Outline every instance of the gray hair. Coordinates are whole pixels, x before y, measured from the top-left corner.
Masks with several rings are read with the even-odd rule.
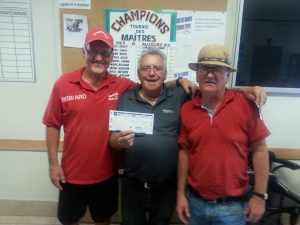
[[[157,55],[161,57],[163,62],[163,68],[166,72],[167,68],[167,58],[165,54],[160,50],[155,48],[152,48],[145,50],[142,52],[138,61],[138,68],[141,68],[142,64],[142,61],[145,56],[150,55]]]

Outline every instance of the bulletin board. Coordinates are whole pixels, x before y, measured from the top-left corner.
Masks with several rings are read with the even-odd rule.
[[[82,54],[82,50],[78,48],[69,48],[63,46],[63,14],[71,14],[86,15],[88,19],[88,25],[89,29],[99,27],[103,28],[104,23],[104,9],[112,8],[137,9],[160,10],[187,10],[210,11],[226,11],[227,5],[227,0],[188,0],[190,1],[182,0],[151,0],[153,1],[146,0],[142,1],[138,0],[113,0],[115,1],[107,0],[91,0],[91,9],[89,10],[60,9],[60,23],[61,45],[61,60],[62,72],[70,71],[83,66]]]

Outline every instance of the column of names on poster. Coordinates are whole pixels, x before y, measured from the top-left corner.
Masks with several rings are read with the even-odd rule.
[[[135,9],[131,10],[117,9],[109,9],[105,11],[106,18],[110,18],[110,20],[106,22],[106,30],[111,33],[115,40],[114,55],[114,59],[109,69],[112,74],[116,74],[125,77],[129,78],[135,81],[138,81],[137,74],[137,66],[138,60],[142,51],[149,48],[157,48],[164,52],[168,59],[174,58],[174,54],[176,37],[175,35],[176,29],[175,25],[176,23],[176,14],[172,11],[167,12],[147,10],[139,10]],[[168,60],[167,71],[168,71],[167,76],[171,76],[173,73],[172,60]]]
[[[28,0],[20,0],[11,2],[7,1],[0,1],[0,81],[26,81],[33,82],[35,81],[34,64],[33,48],[32,33],[31,18],[30,5]]]

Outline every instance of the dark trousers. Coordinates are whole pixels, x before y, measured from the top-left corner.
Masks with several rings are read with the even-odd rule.
[[[124,176],[122,179],[121,194],[122,192],[121,203],[122,225],[169,225],[175,207],[176,201],[176,180],[162,184],[146,185],[142,182],[136,179]]]

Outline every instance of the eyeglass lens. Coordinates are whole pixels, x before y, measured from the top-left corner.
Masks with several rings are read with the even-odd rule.
[[[92,56],[100,55],[104,57],[108,57],[111,56],[112,52],[112,49],[108,48],[94,48],[92,49],[86,49],[86,50],[88,53],[89,54]]]
[[[152,66],[143,66],[139,69],[143,72],[147,72],[147,73],[151,71],[152,68],[154,72],[157,73],[162,71],[164,69],[162,68],[164,67],[160,66],[155,65],[155,66],[150,67]]]
[[[215,74],[223,74],[229,70],[223,67],[220,67],[216,66],[218,67],[213,66],[215,67],[209,66],[199,66],[198,69],[199,73],[203,74],[207,74],[211,72]]]

